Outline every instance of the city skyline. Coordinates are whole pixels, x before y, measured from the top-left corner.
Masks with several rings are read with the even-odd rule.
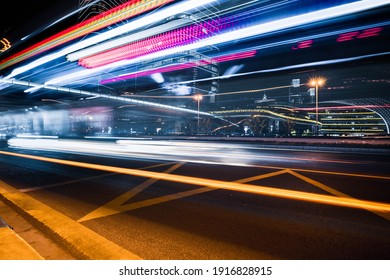
[[[191,119],[200,111],[205,116],[228,109],[255,109],[261,106],[286,106],[300,108],[312,108],[325,102],[334,101],[353,104],[363,98],[363,103],[378,102],[387,110],[390,72],[388,53],[390,29],[385,12],[390,8],[385,5],[366,9],[370,3],[345,1],[336,5],[332,2],[287,4],[281,3],[264,7],[260,4],[246,4],[235,1],[222,1],[220,7],[213,6],[213,1],[205,1],[209,6],[208,10],[195,10],[193,16],[183,13],[175,16],[175,6],[193,10],[198,3],[191,2],[192,8],[183,1],[159,0],[151,6],[138,6],[137,1],[121,4],[118,8],[124,15],[111,26],[106,25],[106,19],[115,15],[109,9],[95,15],[94,10],[91,19],[84,19],[76,25],[69,25],[60,29],[66,36],[52,30],[52,35],[41,32],[51,37],[44,41],[37,41],[26,52],[23,48],[3,54],[0,66],[3,75],[1,111],[26,109],[36,106],[49,106],[41,100],[56,100],[80,107],[77,100],[86,100],[97,95],[106,99],[105,105],[116,106],[116,97],[125,98],[129,102],[137,105],[137,113],[143,115],[143,109],[148,116],[152,110],[156,121],[160,117],[153,107],[165,106],[165,118],[177,111],[188,112]],[[315,105],[313,100],[314,93],[309,81],[318,76],[327,80],[319,89]],[[148,11],[160,5],[172,17]],[[146,15],[133,19],[134,14],[127,14],[130,8],[135,11]],[[200,93],[204,98],[196,104],[192,98]],[[360,11],[350,18],[348,9]],[[79,10],[75,8],[69,15],[73,19]],[[210,11],[220,16],[211,20]],[[292,80],[299,81],[299,88],[292,85]],[[276,19],[271,15],[276,11],[281,13]],[[264,19],[256,17],[258,12],[263,13]],[[106,34],[117,34],[112,38],[105,38]],[[295,7],[296,11],[291,15],[290,7]],[[151,108],[144,107],[140,104],[150,104]],[[297,98],[292,98],[292,91],[296,93]],[[13,78],[20,85],[14,85]],[[95,24],[87,28],[88,23]],[[139,23],[139,28],[132,22]]]

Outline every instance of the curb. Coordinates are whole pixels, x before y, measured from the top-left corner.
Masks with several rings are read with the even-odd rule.
[[[0,259],[3,260],[44,260],[44,258],[29,244],[12,230],[10,227],[6,226],[7,227],[0,228]]]
[[[6,204],[40,230],[44,232],[48,232],[50,237],[55,241],[61,244],[73,255],[78,259],[97,260],[141,260],[140,257],[99,235],[93,231],[63,214],[51,208],[26,194],[20,192],[11,186],[0,180],[0,199]]]

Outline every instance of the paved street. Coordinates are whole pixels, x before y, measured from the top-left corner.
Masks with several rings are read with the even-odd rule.
[[[191,142],[187,144],[165,141],[160,141],[161,151],[155,142],[147,148],[156,151],[157,156],[147,158],[121,146],[122,152],[115,157],[110,143],[100,142],[100,154],[92,155],[87,150],[83,153],[70,150],[44,151],[15,148],[6,148],[1,151],[1,188],[17,194],[4,196],[17,209],[27,208],[25,218],[36,224],[38,229],[80,258],[89,254],[80,255],[72,242],[83,242],[83,252],[95,248],[91,242],[104,242],[136,258],[149,259],[389,259],[390,227],[389,155],[261,149],[241,144],[211,143]],[[71,236],[79,234],[93,234],[92,238],[84,240],[76,240]],[[230,160],[222,158],[223,150],[228,153]],[[105,146],[111,152],[110,157],[105,152]],[[18,199],[18,195],[23,196],[23,204]],[[214,153],[210,154],[208,148],[213,147]],[[89,142],[91,148],[97,143]],[[196,158],[189,150],[197,154]]]

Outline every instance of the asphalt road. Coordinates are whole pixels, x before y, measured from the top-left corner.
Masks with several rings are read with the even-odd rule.
[[[95,147],[100,153],[89,151],[82,145],[77,152],[73,142],[66,148],[59,149],[39,148],[32,150],[19,147],[3,148],[0,152],[0,180],[20,192],[71,219],[74,223],[85,227],[143,259],[191,259],[195,260],[222,259],[390,259],[390,214],[388,210],[373,208],[368,204],[358,204],[363,200],[377,203],[382,206],[390,207],[390,156],[385,154],[363,154],[340,152],[320,152],[262,149],[249,146],[194,142],[190,144],[160,141],[161,150],[155,152],[159,143],[143,143],[144,151],[138,153],[123,146],[114,155],[113,147],[105,148],[105,142],[99,142],[103,146]],[[352,199],[352,205],[336,205],[340,198]],[[330,196],[330,202],[318,201],[316,195]],[[95,164],[87,166],[69,166],[76,162]],[[277,195],[270,193],[268,187],[282,191]],[[23,158],[20,154],[37,156],[40,158]],[[55,237],[55,233],[47,230],[47,236]],[[309,194],[306,199],[295,194]],[[204,183],[198,178],[213,179]],[[151,173],[134,174],[138,171],[147,171]],[[93,142],[87,142],[92,151]],[[59,162],[44,161],[48,158]]]

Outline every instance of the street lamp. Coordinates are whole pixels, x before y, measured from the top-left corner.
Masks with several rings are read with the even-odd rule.
[[[315,87],[316,105],[316,136],[318,136],[319,127],[318,118],[318,91],[319,87],[324,85],[325,83],[325,79],[323,78],[314,78],[310,80],[309,84],[314,87]]]
[[[197,129],[199,133],[199,129],[200,113],[200,102],[203,98],[203,95],[201,94],[197,94],[193,96],[193,99],[197,101],[198,110],[197,121]]]

